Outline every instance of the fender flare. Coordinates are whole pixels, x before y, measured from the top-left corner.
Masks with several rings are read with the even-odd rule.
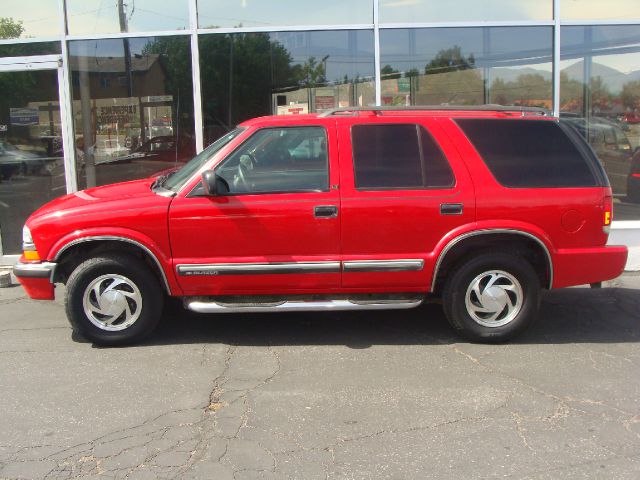
[[[139,248],[152,258],[162,277],[162,282],[167,294],[171,295],[171,289],[164,269],[156,254],[147,246],[140,242],[127,237],[111,235],[91,235],[83,237],[76,238],[65,243],[57,251],[53,259],[56,263],[64,252],[70,248],[81,243],[97,241],[117,241],[133,245]],[[51,279],[55,273],[55,268],[51,275]]]
[[[549,272],[549,278],[547,288],[551,289],[553,282],[553,260],[549,249],[543,241],[535,235],[521,230],[509,228],[485,228],[487,229],[473,230],[459,235],[450,240],[442,249],[439,254],[433,270],[431,286],[431,292],[435,291],[436,282],[439,269],[443,262],[447,254],[454,246],[470,237],[489,234],[507,234],[523,236],[535,241],[541,247],[545,253]]]

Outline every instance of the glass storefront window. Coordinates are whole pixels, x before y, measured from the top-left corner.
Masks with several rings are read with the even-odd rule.
[[[195,154],[190,38],[179,36],[156,37],[79,41],[71,41],[69,45],[73,92],[73,110],[75,126],[78,180],[80,188],[146,177],[156,172],[182,165]]]
[[[476,27],[470,28],[385,29],[380,32],[382,91],[382,105],[471,105],[492,104],[534,106],[552,109],[552,27]]]
[[[640,19],[640,2],[637,0],[608,0],[604,2],[601,0],[562,0],[560,4],[561,12],[561,18],[564,20],[596,20],[631,19],[633,20]]]
[[[199,41],[205,144],[210,143],[242,121],[256,116],[276,114],[299,114],[324,111],[340,107],[373,105],[375,101],[373,31],[323,31],[201,35]]]
[[[617,220],[640,220],[640,26],[566,26],[561,30],[560,100],[561,116],[568,123],[574,126],[582,136],[588,140],[604,166],[612,186],[615,200],[615,214]]]
[[[0,57],[13,57],[37,55],[60,54],[61,52],[61,46],[60,42],[30,42],[26,43],[6,44],[0,44]]]
[[[315,0],[300,0],[293,2],[285,0],[256,1],[236,0],[198,0],[198,22],[200,28],[237,27],[263,27],[309,25],[332,25],[369,24],[373,22],[373,5],[372,0],[325,0],[319,2]]]
[[[44,203],[66,193],[64,167],[57,69],[40,71],[24,71],[0,72],[0,157],[0,239],[3,255],[17,254],[21,253],[21,229],[26,218]]]
[[[552,0],[457,0],[453,2],[444,2],[440,0],[379,0],[380,10],[379,14],[381,23],[445,22],[462,21],[466,22],[477,21],[508,21],[531,20],[551,20],[553,11]]]
[[[187,0],[173,0],[169,2],[159,2],[155,0],[66,0],[67,10],[67,20],[69,35],[104,33],[135,32],[171,30],[179,30],[189,28],[189,12]]]
[[[51,36],[58,36],[62,34],[61,30],[58,1],[48,0],[23,0],[19,1],[4,1],[0,15],[0,39],[25,38],[33,38]]]

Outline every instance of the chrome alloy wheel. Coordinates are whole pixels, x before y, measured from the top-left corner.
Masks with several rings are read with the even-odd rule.
[[[123,276],[115,274],[106,274],[95,279],[86,287],[83,297],[83,306],[84,312],[91,323],[102,330],[109,331],[121,331],[131,326],[139,318],[142,308],[142,296],[137,286],[129,279]]]
[[[507,324],[514,320],[522,309],[524,297],[523,290],[519,282],[512,274],[499,270],[490,270],[482,273],[473,279],[466,292],[465,301],[467,312],[475,322],[486,327],[499,327]]]

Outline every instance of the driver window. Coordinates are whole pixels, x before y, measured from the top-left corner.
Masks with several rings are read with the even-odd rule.
[[[216,170],[216,174],[228,188],[231,195],[236,194],[307,192],[327,191],[329,182],[328,171],[327,138],[324,127],[287,127],[285,128],[267,128],[259,130],[229,156]]]

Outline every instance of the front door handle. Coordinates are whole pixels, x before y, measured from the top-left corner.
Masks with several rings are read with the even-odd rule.
[[[444,203],[440,205],[440,215],[461,215],[463,212],[463,203]]]
[[[316,206],[314,209],[314,216],[317,218],[333,218],[337,217],[338,213],[338,207],[333,205],[326,205],[322,206]]]

